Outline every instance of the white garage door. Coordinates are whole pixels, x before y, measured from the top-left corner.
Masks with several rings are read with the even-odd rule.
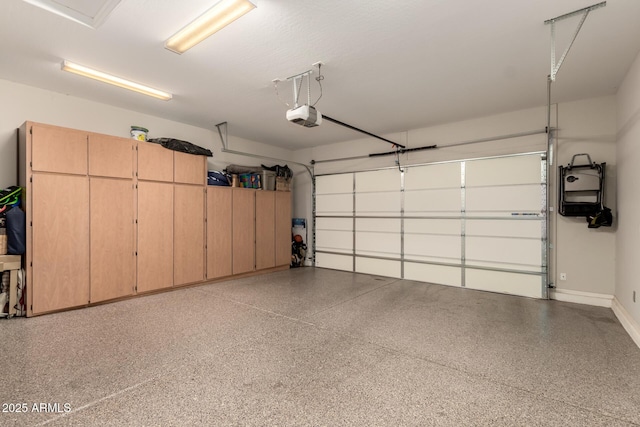
[[[405,167],[401,173],[397,168],[372,171],[316,176],[316,266],[525,296],[547,298],[546,268],[546,164],[543,153]]]

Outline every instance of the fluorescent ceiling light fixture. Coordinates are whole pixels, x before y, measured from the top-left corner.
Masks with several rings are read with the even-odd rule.
[[[66,71],[107,83],[123,88],[164,100],[168,100],[172,99],[172,94],[162,91],[137,83],[96,70],[65,60],[62,62],[62,70]]]
[[[257,7],[255,1],[241,0],[221,0],[206,12],[175,34],[165,42],[165,48],[179,54],[181,54],[247,13]]]
[[[89,27],[95,29],[104,23],[114,9],[122,0],[94,0],[90,1],[82,0],[22,0],[28,3],[73,21]]]

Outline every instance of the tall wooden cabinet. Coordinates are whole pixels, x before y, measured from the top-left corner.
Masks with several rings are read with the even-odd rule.
[[[275,192],[275,266],[290,265],[292,252],[292,220],[292,201],[290,192]]]
[[[19,132],[18,172],[20,185],[25,189],[22,202],[27,216],[27,250],[25,255],[28,316],[92,304],[155,291],[248,273],[288,267],[290,262],[291,226],[291,193],[206,186],[207,158],[168,150],[157,144],[25,121]]]
[[[166,288],[173,286],[173,210],[173,184],[164,182],[138,181],[137,198],[138,223],[137,232],[137,292],[141,293]]]
[[[174,185],[175,199],[174,224],[174,284],[179,285],[203,281],[205,277],[204,270],[204,235],[205,231],[204,220],[204,189],[200,186],[192,186],[181,184]]]
[[[174,227],[174,191],[173,186],[174,164],[173,153],[157,144],[140,142],[137,145],[137,240],[137,292],[142,293],[172,287],[174,282],[174,267],[173,263],[174,255],[173,241]]]
[[[31,277],[28,299],[28,314],[34,314],[89,304],[89,209],[89,183],[85,176],[40,173],[34,172],[27,190],[35,202],[27,207],[27,224],[32,224],[27,229],[28,248],[27,257],[27,278]]]
[[[27,238],[30,243],[27,253],[27,275],[31,275],[33,284],[31,292],[27,294],[29,300],[28,311],[38,313],[87,304],[89,300],[90,249],[89,244],[89,183],[87,175],[87,146],[88,134],[84,132],[42,125],[28,127],[30,139],[27,145],[26,125],[20,134],[22,156],[29,161],[21,166],[28,170],[23,185],[30,200],[24,200],[27,214]],[[30,203],[32,199],[38,203]]]
[[[256,190],[241,188],[232,188],[232,239],[233,243],[232,254],[232,274],[240,274],[254,271],[255,267],[255,198]]]
[[[174,152],[174,273],[174,286],[205,281],[205,190],[207,171],[205,157],[178,152]]]
[[[276,233],[275,228],[275,191],[256,191],[255,218],[255,231],[256,235],[255,246],[255,261],[257,270],[275,267],[275,237]]]
[[[207,194],[207,278],[212,279],[274,268],[288,267],[291,261],[291,193],[248,189],[208,186]]]
[[[88,134],[88,155],[90,230],[90,302],[99,302],[135,294],[135,244],[134,161],[134,140],[98,134]]]
[[[207,189],[207,239],[206,243],[207,255],[207,279],[214,279],[232,275],[232,225],[233,217],[232,194],[232,188],[226,187],[209,186]]]
[[[103,301],[133,294],[135,281],[134,221],[133,142],[127,139],[28,122],[20,129],[20,183],[25,189],[24,203],[27,216],[27,280],[29,288],[27,314],[31,315]]]
[[[90,199],[90,222],[90,302],[98,302],[134,294],[135,289],[134,210],[134,193],[131,179],[127,180],[95,177],[90,177]]]

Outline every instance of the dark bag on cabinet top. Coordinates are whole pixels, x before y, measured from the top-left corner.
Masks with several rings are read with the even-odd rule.
[[[6,214],[7,238],[7,253],[14,255],[21,255],[25,253],[26,243],[26,216],[24,211],[16,206],[9,210]]]

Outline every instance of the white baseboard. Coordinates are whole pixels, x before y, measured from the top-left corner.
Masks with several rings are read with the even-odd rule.
[[[640,324],[633,319],[625,308],[619,302],[615,297],[612,303],[612,309],[614,313],[626,331],[630,336],[639,348],[640,346]]]
[[[586,292],[560,289],[550,289],[550,299],[566,302],[576,303],[602,307],[611,308],[614,297],[613,295]]]

